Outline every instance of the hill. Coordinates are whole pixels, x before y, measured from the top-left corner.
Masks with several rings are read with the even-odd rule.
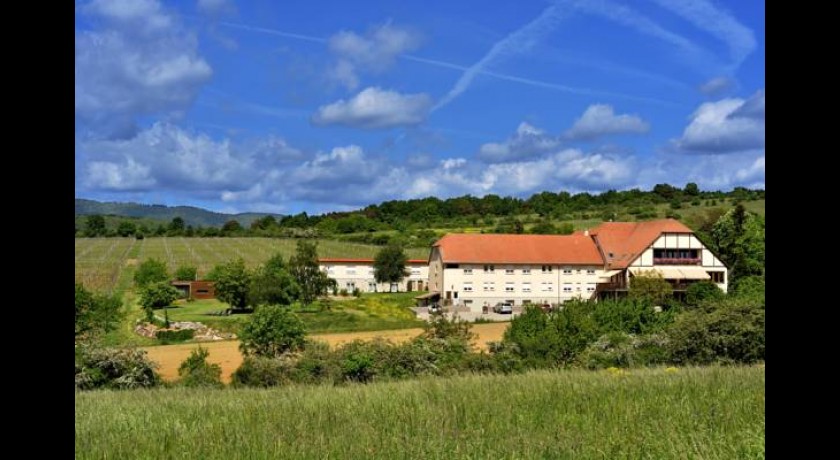
[[[104,215],[130,217],[146,219],[167,223],[176,217],[182,217],[187,225],[209,227],[220,227],[230,220],[235,220],[245,227],[249,226],[256,219],[270,215],[278,219],[283,215],[268,213],[249,213],[229,214],[215,212],[192,206],[180,206],[150,205],[130,202],[126,203],[118,202],[100,202],[93,200],[76,198],[75,203],[75,212],[76,216],[97,214]]]

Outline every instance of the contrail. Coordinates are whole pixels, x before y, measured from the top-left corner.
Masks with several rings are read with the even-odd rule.
[[[734,62],[733,66],[737,68],[746,57],[754,51],[757,45],[753,31],[742,24],[726,11],[718,9],[711,3],[706,0],[651,0],[655,3],[682,17],[713,36],[726,43],[730,50],[730,55]]]
[[[531,46],[543,35],[552,30],[558,19],[557,6],[553,5],[544,10],[537,18],[494,44],[488,53],[483,56],[480,60],[465,70],[459,79],[452,88],[431,110],[431,113],[445,106],[469,88],[476,75],[483,72],[484,68],[500,57],[517,54]]]
[[[489,71],[478,68],[469,79],[471,81],[475,74],[480,74],[507,81],[579,95],[585,95],[606,96],[651,103],[668,106],[676,106],[680,105],[672,102],[657,99],[603,91],[586,88],[579,88]],[[328,40],[324,38],[301,34],[285,32],[277,30],[243,24],[227,22],[219,22],[220,25],[237,29],[324,44]],[[449,62],[425,58],[415,55],[405,54],[398,57],[407,60],[420,63],[464,72],[459,82],[464,81],[464,76],[484,60],[472,66],[466,66]],[[507,37],[510,38],[540,19],[538,19]],[[492,53],[503,40],[495,44],[488,55]],[[500,50],[495,55],[503,54]],[[525,43],[526,47],[532,43]],[[442,106],[439,101],[438,106]],[[483,66],[487,65],[486,61]]]

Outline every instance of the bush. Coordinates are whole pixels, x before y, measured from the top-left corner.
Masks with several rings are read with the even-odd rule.
[[[704,280],[691,284],[686,291],[686,304],[692,306],[696,306],[705,301],[714,301],[722,299],[725,294],[716,284],[708,280]]]
[[[191,329],[183,329],[181,330],[159,330],[156,335],[157,340],[162,344],[179,343],[187,340],[191,340],[194,336],[195,331]]]
[[[139,303],[146,309],[159,309],[171,305],[179,296],[179,291],[167,281],[152,283],[140,289],[140,298]]]
[[[75,338],[77,342],[81,341],[92,340],[101,335],[117,328],[124,316],[121,298],[116,295],[110,296],[89,292],[81,283],[75,283]]]
[[[347,297],[348,296],[348,292],[347,289],[342,288],[339,292],[339,295],[343,297]]]
[[[526,307],[521,315],[513,319],[509,328],[505,331],[503,341],[505,346],[513,346],[512,351],[523,359],[525,367],[548,367],[569,365],[584,348],[598,336],[598,327],[592,316],[593,303],[571,301],[565,303],[561,310],[548,313],[537,307]]]
[[[288,359],[263,357],[261,356],[246,356],[240,366],[232,375],[232,385],[235,387],[270,387],[288,384],[292,382],[291,376],[292,364]]]
[[[628,293],[630,299],[641,301],[653,305],[661,305],[667,301],[672,297],[672,287],[662,276],[659,272],[651,270],[645,272],[641,272],[631,278]]]
[[[137,287],[141,287],[141,288],[154,283],[167,281],[169,278],[166,265],[164,262],[155,258],[150,258],[140,264],[134,275],[134,281]]]
[[[702,303],[698,308],[679,315],[667,331],[670,342],[669,349],[672,360],[678,364],[743,363],[752,363],[765,360],[765,309],[754,300],[733,298],[721,301],[716,304],[710,302]]]
[[[352,292],[352,295],[357,298],[361,297],[361,292],[359,288],[355,287],[354,288]]]
[[[208,363],[206,359],[209,355],[209,351],[199,346],[198,348],[193,350],[190,355],[180,366],[178,372],[180,378],[180,384],[187,387],[202,387],[221,388],[224,386],[220,379],[221,373],[221,367],[217,364]]]
[[[259,306],[242,328],[240,335],[240,348],[244,355],[254,355],[268,357],[275,357],[302,349],[305,343],[305,327],[301,320],[286,307],[276,306]]]
[[[639,336],[621,332],[614,332],[602,336],[596,341],[588,346],[578,357],[577,363],[583,367],[590,369],[599,369],[613,367],[633,367],[659,365],[668,362],[667,336],[657,334]]]
[[[176,269],[174,276],[174,279],[180,281],[193,281],[197,279],[197,268],[193,266],[181,266]]]
[[[671,310],[656,312],[651,304],[641,300],[622,299],[618,300],[602,300],[593,305],[593,318],[598,326],[600,333],[605,334],[613,332],[621,332],[629,334],[642,334],[661,330],[673,321],[674,316]]]
[[[115,389],[128,389],[153,387],[159,383],[160,379],[155,370],[157,366],[146,358],[146,352],[138,349],[123,349],[89,348],[76,348],[75,377],[75,388],[81,390],[86,390],[102,388]]]

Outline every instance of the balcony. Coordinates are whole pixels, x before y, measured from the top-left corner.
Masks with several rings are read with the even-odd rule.
[[[701,258],[661,258],[654,257],[653,260],[654,265],[701,265]]]

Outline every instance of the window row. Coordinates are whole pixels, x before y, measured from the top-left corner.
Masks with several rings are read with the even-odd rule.
[[[597,270],[591,269],[578,269],[564,268],[561,272],[565,275],[570,275],[574,273],[579,274],[595,275]],[[495,265],[483,265],[483,273],[495,273]],[[540,267],[542,273],[552,273],[553,268],[549,265],[544,265]],[[521,268],[520,271],[522,275],[530,275],[532,270],[531,268]],[[471,275],[474,273],[473,268],[463,268],[463,274],[467,275]],[[507,268],[504,270],[505,274],[512,275],[516,273],[516,269]]]

